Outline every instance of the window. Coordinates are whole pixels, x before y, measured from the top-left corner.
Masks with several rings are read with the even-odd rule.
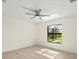
[[[63,40],[62,35],[62,28],[63,28],[62,24],[55,24],[47,26],[47,34],[48,38],[47,41],[49,42],[58,43],[62,43]]]

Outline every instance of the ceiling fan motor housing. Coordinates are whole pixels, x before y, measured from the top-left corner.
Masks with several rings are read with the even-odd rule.
[[[42,10],[40,9],[39,9],[35,11],[35,16],[39,16]]]

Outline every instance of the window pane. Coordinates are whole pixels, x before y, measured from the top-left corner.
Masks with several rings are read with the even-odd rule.
[[[63,28],[62,24],[55,24],[53,25],[49,25],[47,28],[47,29],[48,40],[47,41],[49,42],[60,43],[63,41],[62,34],[62,28]]]

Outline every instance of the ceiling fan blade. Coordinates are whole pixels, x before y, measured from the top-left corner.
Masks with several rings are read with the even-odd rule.
[[[33,10],[33,9],[22,6],[22,8],[35,12],[35,10]]]
[[[35,18],[37,17],[35,16],[33,17],[29,18],[31,19]],[[38,19],[42,20],[43,19],[39,16],[40,17],[36,19]]]
[[[38,16],[43,17],[49,16],[51,15],[40,15]]]
[[[33,15],[35,14],[28,13],[24,13],[29,15]]]
[[[41,16],[39,19],[42,20]]]
[[[29,18],[31,19],[36,18],[34,17],[36,16]]]

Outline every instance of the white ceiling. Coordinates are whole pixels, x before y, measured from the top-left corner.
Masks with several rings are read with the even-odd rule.
[[[75,15],[77,14],[77,4],[76,6],[77,2],[76,1],[72,3],[70,3],[70,0],[6,0],[6,3],[3,2],[3,7],[2,5],[3,9],[2,7],[3,11],[2,14],[3,12],[3,17],[13,17],[18,19],[25,20],[30,21],[28,20],[33,21],[47,21],[47,20],[59,18],[64,17]],[[22,6],[24,6],[30,8],[35,8],[33,9],[38,8],[39,8],[43,9],[42,14],[52,15],[52,16],[47,18],[43,18],[43,20],[40,20],[36,19],[38,20],[32,19],[34,20],[29,19],[29,18],[33,17],[25,14],[27,12],[29,12],[21,7]]]

